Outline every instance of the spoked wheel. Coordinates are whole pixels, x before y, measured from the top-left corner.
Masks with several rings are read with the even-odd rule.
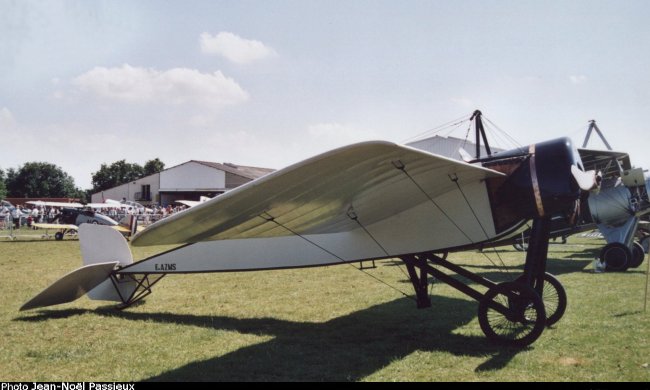
[[[514,282],[501,283],[490,289],[480,301],[478,313],[479,321],[482,330],[489,339],[512,346],[523,347],[531,344],[541,335],[546,324],[546,318],[544,304],[539,295],[531,288],[523,284]]]
[[[558,322],[563,316],[565,312],[567,303],[567,297],[565,289],[559,280],[551,274],[545,272],[544,277],[542,299],[547,317],[546,320],[546,325],[551,326]],[[522,284],[524,276],[520,276],[516,281]]]
[[[528,247],[528,243],[526,242],[525,242],[518,241],[513,244],[514,249],[515,249],[518,251],[523,252],[527,251]]]

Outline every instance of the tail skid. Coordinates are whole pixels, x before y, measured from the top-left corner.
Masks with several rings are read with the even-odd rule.
[[[135,303],[151,293],[151,287],[162,278],[164,274],[151,275],[145,274],[118,275],[117,270],[133,263],[133,258],[127,243],[122,235],[110,227],[99,225],[84,224],[79,227],[79,236],[82,256],[84,265],[61,278],[23,305],[21,311],[71,302],[87,294],[90,299],[120,302],[119,308],[125,308]]]

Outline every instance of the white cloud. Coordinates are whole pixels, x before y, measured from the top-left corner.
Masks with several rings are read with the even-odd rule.
[[[97,67],[75,78],[72,83],[81,91],[95,95],[102,98],[133,103],[157,103],[177,105],[186,104],[197,104],[209,107],[216,107],[244,102],[250,96],[234,80],[225,76],[219,71],[212,73],[202,73],[194,69],[182,68],[175,68],[164,71],[147,68],[133,67],[125,63],[122,67],[113,68]]]
[[[214,36],[204,31],[200,36],[200,43],[202,52],[206,54],[215,54],[220,55],[226,58],[230,61],[239,64],[246,64],[269,57],[277,55],[274,49],[265,45],[260,41],[244,39],[230,32],[221,32]]]
[[[585,83],[587,81],[587,77],[584,75],[573,75],[569,76],[571,83],[576,85]]]
[[[16,125],[16,121],[13,115],[9,109],[5,107],[3,107],[0,111],[0,129],[8,129],[13,127]]]

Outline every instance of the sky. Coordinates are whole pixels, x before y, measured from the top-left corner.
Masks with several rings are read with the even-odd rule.
[[[169,167],[194,159],[278,169],[333,148],[360,141],[378,139],[402,143],[452,120],[470,115],[475,109],[522,145],[568,135],[581,145],[591,119],[595,120],[614,149],[629,152],[634,166],[650,167],[650,139],[645,119],[650,103],[650,1],[525,1],[307,0],[245,1],[97,0],[64,1],[0,0],[0,168],[7,170],[30,161],[52,162],[72,176],[81,189],[91,188],[91,175],[103,164],[123,159],[140,164],[158,157]],[[465,124],[449,135],[464,138],[467,130]],[[600,148],[604,145],[594,138],[589,146]]]

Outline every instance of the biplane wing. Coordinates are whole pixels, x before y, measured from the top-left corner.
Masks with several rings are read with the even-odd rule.
[[[620,176],[622,171],[626,171],[631,169],[631,165],[629,155],[624,152],[607,150],[583,149],[577,149],[581,160],[585,170],[592,170],[601,172],[603,178],[607,179]]]
[[[67,224],[47,223],[33,223],[32,226],[33,226],[40,229],[46,229],[67,230],[71,230],[76,231],[78,230],[78,226],[71,224]]]
[[[216,240],[277,237],[348,232],[359,228],[359,221],[365,226],[371,226],[391,217],[400,216],[408,218],[407,211],[457,188],[477,184],[489,177],[504,176],[500,172],[435,155],[415,149],[386,142],[373,141],[340,148],[272,173],[201,204],[156,223],[132,238],[132,246],[191,243]],[[455,212],[448,199],[444,202],[450,214]],[[453,199],[463,203],[459,193]],[[477,222],[473,219],[474,228],[469,231],[478,229]],[[468,205],[463,205],[466,214]]]
[[[84,206],[83,204],[75,202],[58,202],[42,201],[38,200],[40,201],[28,201],[25,203],[30,204],[35,206],[46,207],[71,208],[83,208]]]

